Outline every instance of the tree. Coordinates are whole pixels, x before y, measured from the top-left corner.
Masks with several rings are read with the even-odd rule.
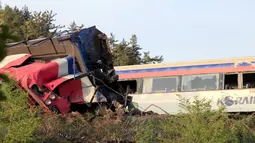
[[[130,43],[129,41],[130,47],[127,48],[130,50],[130,57],[129,57],[131,61],[131,64],[136,64],[134,65],[142,63],[141,62],[141,53],[139,52],[142,48],[138,45],[137,41],[137,37],[134,33],[130,39]]]
[[[20,27],[25,23],[21,22],[24,20],[22,20],[22,16],[20,12],[17,7],[12,8],[8,6],[5,6],[5,8],[0,8],[0,25],[7,25],[8,23],[9,30],[10,28],[9,33],[12,35],[16,37],[19,37],[21,40],[24,35],[22,29]],[[8,39],[7,42],[14,41],[16,40]]]
[[[128,42],[123,39],[120,43],[116,43],[119,41],[115,39],[115,35],[111,33],[109,38],[109,42],[112,50],[112,53],[114,61],[114,65],[116,66],[135,65],[153,63],[159,63],[163,61],[163,56],[158,56],[152,57],[150,56],[150,52],[144,52],[144,56],[142,58],[141,55],[140,50],[142,50],[142,49],[138,44],[137,36],[134,33],[131,37],[129,42]]]
[[[109,39],[109,43],[111,47],[109,48],[113,49],[116,45],[116,41],[117,42],[119,41],[115,39],[115,35],[112,33],[110,33],[110,37],[107,39]]]
[[[6,44],[8,39],[17,40],[18,40],[18,38],[14,36],[9,33],[9,29],[7,25],[0,25],[0,61],[2,61],[6,55]],[[2,81],[7,81],[9,80],[7,76],[2,74],[0,74],[0,79],[4,80]],[[0,101],[5,99],[5,96],[3,96],[3,92],[0,91]]]
[[[11,38],[11,35],[9,34],[9,30],[7,26],[5,25],[0,25],[0,29],[1,27],[0,32],[0,61],[5,57],[6,53],[6,40],[9,38]],[[0,101],[5,99],[5,97],[1,91],[0,94]],[[1,76],[3,76],[4,79],[4,76],[2,75],[1,74],[0,77],[1,79]]]
[[[62,26],[53,24],[53,21],[55,21],[54,17],[57,15],[55,14],[51,11],[37,12],[35,11],[28,20],[27,19],[22,27],[21,25],[21,28],[24,34],[24,38],[27,39],[35,39],[41,36],[47,37],[52,35],[56,33],[56,31],[60,28],[62,28]]]
[[[20,12],[22,16],[22,19],[25,21],[29,20],[31,17],[31,13],[26,5],[25,5]]]
[[[68,29],[72,32],[78,31],[84,27],[83,23],[81,26],[77,26],[77,25],[74,20],[69,26]]]
[[[0,7],[0,25],[3,24],[8,24],[10,30],[10,34],[15,36],[22,40],[36,39],[40,36],[44,36],[45,37],[53,35],[58,29],[62,28],[62,26],[54,24],[55,19],[56,14],[51,11],[43,11],[35,12],[37,11],[31,12],[30,12],[27,6],[24,6],[21,10],[16,7],[12,8],[7,5],[3,8]],[[17,40],[15,40],[9,40],[6,42],[13,42]]]
[[[150,57],[150,52],[144,52],[144,55],[142,60],[141,63],[144,64],[157,63],[155,62],[160,63],[163,61],[163,56],[160,56]]]
[[[112,49],[112,53],[114,61],[114,66],[124,65],[128,65],[130,64],[129,59],[129,55],[127,51],[127,46],[128,46],[127,42],[123,39],[121,43],[114,45],[116,46]]]
[[[0,32],[0,60],[1,60],[5,57],[6,53],[6,40],[11,37],[9,33],[9,30],[7,26],[5,25],[0,25],[0,29],[1,27]]]
[[[6,5],[3,9],[0,5],[0,24],[8,24],[10,29],[10,34],[15,36],[19,38],[19,40],[28,40],[35,39],[41,37],[46,37],[54,35],[54,33],[58,31],[62,26],[54,24],[55,18],[56,14],[51,11],[30,12],[27,6],[24,6],[21,10],[16,7],[12,8]],[[114,66],[132,65],[143,64],[157,62],[163,62],[163,56],[150,57],[149,52],[145,52],[143,59],[141,56],[140,50],[142,50],[138,43],[137,37],[134,33],[131,37],[129,41],[125,41],[124,38],[120,43],[115,39],[115,35],[111,33],[109,40],[114,60]],[[82,29],[84,25],[79,26],[73,21],[68,28],[72,32]],[[13,40],[11,39],[6,42],[12,42],[17,41],[17,39]]]

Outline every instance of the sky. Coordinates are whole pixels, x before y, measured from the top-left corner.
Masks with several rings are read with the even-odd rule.
[[[239,57],[251,56],[255,56],[255,0],[157,0],[77,0],[0,0],[3,5],[16,6],[20,8],[26,4],[31,11],[38,11],[51,10],[57,14],[55,24],[59,24],[67,26],[74,20],[78,25],[83,24],[87,27],[95,26],[101,31],[108,35],[113,32],[118,40],[129,40],[132,34],[136,34],[138,38],[138,43],[143,49],[143,51],[150,51],[151,55],[163,55],[165,62],[189,61],[196,60],[213,59]]]

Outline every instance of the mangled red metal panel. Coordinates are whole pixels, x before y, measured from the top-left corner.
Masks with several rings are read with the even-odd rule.
[[[75,103],[84,104],[84,101],[90,102],[96,90],[94,86],[91,83],[88,77],[84,77],[77,79],[73,79],[82,73],[74,69],[74,62],[72,57],[61,58],[47,63],[39,62],[34,61],[25,65],[21,66],[31,55],[17,55],[11,57],[17,57],[15,58],[11,58],[8,56],[3,60],[7,63],[2,63],[2,67],[0,71],[2,73],[6,72],[16,80],[20,86],[26,89],[31,90],[34,85],[40,88],[46,88],[48,92],[44,92],[42,96],[36,95],[44,102],[48,100],[55,89],[58,88],[59,95],[54,100],[50,101],[52,105],[47,105],[50,106],[55,105],[61,113],[65,113],[69,111],[70,104]],[[92,102],[107,102],[106,98],[100,93]]]

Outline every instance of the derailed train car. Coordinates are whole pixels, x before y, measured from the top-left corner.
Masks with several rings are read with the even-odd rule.
[[[196,97],[199,99],[204,99],[211,101],[210,104],[212,110],[218,110],[220,106],[225,106],[225,112],[234,113],[255,113],[255,56],[252,57],[244,57],[223,59],[207,60],[193,61],[169,63],[138,65],[115,67],[116,72],[119,76],[119,82],[128,84],[133,91],[133,93],[128,95],[133,97],[133,102],[136,102],[140,109],[149,109],[153,111],[153,113],[164,114],[168,113],[171,114],[178,114],[180,110],[183,110],[180,105],[180,99],[184,98],[189,100],[191,103]]]
[[[64,114],[71,111],[78,111],[83,112],[86,110],[97,108],[99,104],[115,110],[115,108],[120,108],[124,109],[127,107],[133,108],[132,103],[132,98],[127,95],[128,90],[122,88],[122,86],[118,82],[118,76],[115,72],[110,49],[108,45],[106,36],[94,26],[92,27],[83,29],[77,32],[64,34],[62,33],[50,37],[8,44],[8,54],[0,64],[0,73],[8,73],[9,76],[15,79],[20,87],[29,93],[30,103],[42,106],[48,109]]]

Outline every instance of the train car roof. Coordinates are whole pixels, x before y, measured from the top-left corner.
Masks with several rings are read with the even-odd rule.
[[[249,57],[240,57],[230,58],[214,59],[202,60],[192,61],[174,62],[165,63],[149,64],[139,65],[121,66],[115,66],[115,70],[118,71],[134,70],[151,69],[163,68],[170,67],[183,67],[190,66],[194,67],[199,66],[208,66],[213,65],[233,64],[233,65],[236,63],[255,63],[255,56],[251,56]]]

